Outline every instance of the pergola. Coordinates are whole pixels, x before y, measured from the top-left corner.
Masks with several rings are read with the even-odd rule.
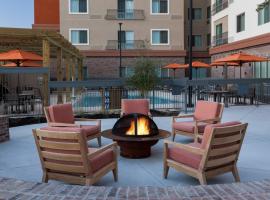
[[[63,61],[65,66],[65,73],[66,81],[75,80],[82,80],[83,76],[83,57],[79,50],[75,47],[66,39],[59,33],[55,31],[42,30],[32,29],[10,28],[0,28],[0,52],[3,52],[16,49],[20,49],[36,53],[43,57],[43,67],[50,69],[51,59],[56,59],[57,71],[56,78],[57,76],[57,81],[63,81],[64,77],[64,73],[62,67]],[[49,92],[48,83],[49,79],[48,74],[43,74],[44,84],[44,104],[48,106]],[[78,71],[78,77],[76,77],[76,68]]]

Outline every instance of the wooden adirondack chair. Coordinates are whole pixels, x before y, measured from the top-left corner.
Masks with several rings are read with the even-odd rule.
[[[56,104],[58,105],[54,105],[47,107],[45,107],[44,110],[45,116],[47,120],[48,126],[55,127],[56,127],[56,131],[58,127],[64,127],[68,128],[64,131],[70,130],[77,131],[78,128],[82,129],[82,133],[86,136],[87,140],[91,140],[97,138],[99,146],[101,147],[101,121],[96,119],[75,118],[73,113],[72,106],[71,104]],[[88,122],[96,122],[96,124],[90,125],[85,125],[75,124],[75,121]]]
[[[239,122],[228,122],[228,123],[212,125],[208,125],[205,130],[203,138],[202,143],[197,143],[197,142],[185,145],[185,144],[176,143],[171,141],[164,141],[164,178],[167,178],[169,169],[171,167],[179,171],[187,174],[200,180],[200,184],[207,184],[207,179],[215,176],[229,172],[232,172],[236,182],[240,181],[240,179],[237,168],[237,162],[242,144],[246,131],[248,124],[243,124]]]
[[[48,182],[48,180],[56,180],[74,184],[87,185],[91,185],[98,181],[102,177],[110,171],[112,171],[116,182],[118,178],[117,165],[117,147],[116,143],[111,144],[98,149],[87,148],[86,138],[85,135],[80,132],[54,131],[50,131],[51,127],[33,130],[33,134],[41,162],[43,173],[43,182]]]

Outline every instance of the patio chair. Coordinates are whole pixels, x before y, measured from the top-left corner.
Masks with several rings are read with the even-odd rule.
[[[87,148],[87,144],[85,135],[81,133],[81,130],[77,131],[63,131],[62,128],[58,128],[58,131],[51,131],[52,127],[47,127],[45,128],[33,130],[33,134],[41,162],[43,173],[42,182],[48,182],[48,180],[56,180],[66,182],[71,184],[88,185],[94,184],[106,174],[111,171],[113,172],[114,179],[116,182],[118,178],[117,157],[117,147],[116,142],[98,149]]]
[[[72,106],[71,104],[56,104],[58,105],[54,105],[47,107],[44,108],[45,117],[46,117],[48,125],[52,127],[65,127],[77,129],[78,128],[82,129],[82,133],[86,136],[87,140],[91,140],[97,138],[99,146],[101,146],[101,121],[96,119],[75,118],[73,113]],[[88,122],[96,122],[96,124],[94,125],[85,125],[75,124],[75,121]]]
[[[224,104],[222,103],[213,102],[205,101],[198,101],[196,105],[196,106],[194,114],[186,115],[181,115],[173,117],[172,129],[172,133],[173,135],[172,139],[174,142],[176,134],[178,134],[190,137],[196,138],[200,138],[203,133],[205,128],[208,124],[212,124],[219,123],[221,120],[224,108]],[[177,121],[177,119],[185,119],[187,118],[191,118],[192,120],[181,122]]]
[[[209,178],[229,172],[232,172],[236,182],[240,182],[240,179],[237,168],[237,162],[242,144],[248,124],[243,124],[239,122],[230,122],[222,124],[208,125],[205,130],[203,138],[202,143],[195,142],[190,144],[181,144],[166,140],[164,143],[164,178],[167,178],[169,169],[171,167],[179,171],[187,174],[198,179],[201,184],[207,184],[207,178]]]
[[[150,103],[148,99],[122,99],[121,104],[121,116],[128,115],[128,114],[137,113],[146,115],[151,116],[150,109]]]

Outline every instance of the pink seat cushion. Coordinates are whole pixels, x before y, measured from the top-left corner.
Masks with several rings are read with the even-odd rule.
[[[55,105],[49,106],[48,111],[49,109],[49,114],[51,121],[51,122],[60,123],[66,123],[73,124],[74,122],[74,118],[73,114],[72,105],[70,104],[59,104]]]
[[[195,111],[194,114],[194,118],[198,120],[203,120],[217,118],[219,114],[220,110],[220,106],[219,103],[214,102],[202,101],[198,101],[196,105]]]
[[[195,122],[189,121],[187,122],[174,122],[173,124],[173,128],[179,131],[187,132],[190,133],[194,133],[195,126]],[[205,128],[207,124],[205,123],[199,123],[198,125],[198,129],[199,133],[203,133]]]
[[[130,100],[126,99],[122,99],[121,105],[122,111],[125,115],[134,113],[138,113],[146,115],[148,115],[150,110],[149,107],[149,100],[147,99],[134,99]]]
[[[194,154],[180,148],[174,147],[169,147],[168,150],[168,155],[169,159],[173,160],[177,162],[188,166],[195,169],[198,169],[202,158],[202,156]],[[190,143],[192,144],[188,144],[188,145],[199,148],[201,147],[201,144],[197,143]]]
[[[233,122],[229,122],[216,124],[207,125],[204,132],[202,142],[202,148],[206,148],[207,143],[209,139],[211,136],[211,135],[213,128],[219,128],[233,126],[242,124],[241,122],[237,121],[231,121]]]
[[[114,158],[113,150],[111,149],[109,149],[105,151],[90,159],[90,163],[92,170],[92,172],[97,172],[99,170],[112,162],[113,162]],[[94,152],[98,149],[92,148],[90,148],[88,149],[89,153]]]

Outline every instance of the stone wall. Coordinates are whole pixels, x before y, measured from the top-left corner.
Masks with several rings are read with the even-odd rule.
[[[9,139],[9,126],[8,117],[4,116],[0,116],[0,143],[3,142],[8,141]]]

